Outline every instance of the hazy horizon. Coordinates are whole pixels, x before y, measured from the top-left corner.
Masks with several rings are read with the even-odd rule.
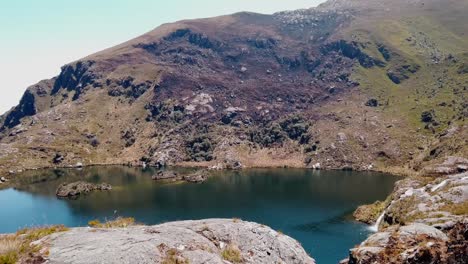
[[[67,1],[55,0],[36,1],[32,0],[19,0],[0,4],[0,22],[3,39],[0,43],[0,70],[3,76],[0,88],[0,114],[6,112],[18,103],[26,88],[41,80],[50,78],[59,74],[61,66],[91,54],[121,43],[145,33],[164,23],[173,22],[184,19],[209,17],[233,13],[241,11],[248,11],[269,14],[279,11],[313,7],[325,1],[321,0],[296,0],[272,2],[267,0],[223,2],[211,0],[203,0],[195,2],[186,0],[163,1],[139,0],[130,2],[119,0],[105,0],[97,2],[90,0],[75,2],[71,5]]]

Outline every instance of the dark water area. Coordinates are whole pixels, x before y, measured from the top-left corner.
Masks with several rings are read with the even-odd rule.
[[[213,177],[201,184],[153,182],[150,177],[155,173],[154,169],[119,167],[91,167],[80,170],[72,169],[43,170],[24,173],[16,188],[0,191],[0,233],[12,232],[25,227],[55,224],[64,224],[71,227],[87,225],[88,221],[95,219],[105,220],[121,216],[132,216],[139,222],[150,225],[179,220],[213,218],[236,218],[265,224],[298,240],[311,256],[319,263],[336,263],[347,256],[348,249],[363,241],[370,233],[367,226],[353,221],[351,214],[359,205],[385,199],[392,189],[398,177],[386,174],[366,172],[316,171],[301,169],[252,169],[240,171],[221,171],[213,172]],[[59,199],[55,198],[55,190],[61,183],[82,180],[97,183],[107,182],[113,186],[113,190],[108,192],[95,192],[75,200]]]

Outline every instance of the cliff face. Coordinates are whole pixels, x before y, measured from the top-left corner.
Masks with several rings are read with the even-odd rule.
[[[467,156],[466,132],[467,44],[466,1],[339,1],[328,2],[317,8],[266,15],[243,13],[207,19],[184,21],[164,25],[138,38],[64,66],[59,76],[29,87],[19,105],[1,117],[0,152],[0,171],[49,166],[63,166],[76,164],[149,163],[154,165],[175,164],[193,164],[224,167],[234,163],[246,166],[284,166],[391,170],[404,164],[407,170],[419,170],[449,154]],[[59,163],[53,164],[56,154],[63,156]]]

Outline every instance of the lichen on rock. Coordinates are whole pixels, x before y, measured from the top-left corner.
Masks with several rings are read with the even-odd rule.
[[[256,223],[230,219],[211,219],[207,220],[172,222],[154,226],[132,226],[125,228],[108,229],[82,228],[74,228],[64,233],[55,234],[46,238],[42,242],[47,248],[49,255],[45,257],[50,264],[59,263],[180,263],[215,263],[224,264],[227,260],[231,263],[269,263],[314,264],[315,262],[305,251],[297,241],[270,228]]]

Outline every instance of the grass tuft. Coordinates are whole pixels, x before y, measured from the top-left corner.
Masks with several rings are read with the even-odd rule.
[[[242,263],[243,261],[240,250],[237,246],[233,244],[229,244],[222,252],[221,254],[223,259],[231,262],[232,263]]]
[[[57,225],[55,226],[50,226],[38,228],[28,228],[19,230],[16,234],[10,235],[6,235],[0,236],[0,264],[10,264],[17,263],[20,259],[24,259],[26,263],[35,263],[34,258],[41,249],[41,245],[31,245],[32,242],[37,241],[45,237],[54,233],[67,231],[69,229],[62,225]]]
[[[166,256],[162,263],[163,264],[189,264],[189,261],[185,258],[181,256],[179,251],[175,249],[170,249],[166,252]]]
[[[56,226],[51,226],[39,228],[22,229],[17,232],[18,235],[25,235],[26,239],[32,241],[36,241],[46,236],[50,235],[54,233],[68,231],[69,229],[63,225],[54,225]]]
[[[449,212],[455,215],[468,215],[468,201],[464,201],[466,202],[458,203],[451,203],[447,204],[441,208],[444,212],[445,211]]]
[[[135,219],[130,217],[127,218],[119,217],[114,220],[108,221],[104,223],[101,223],[98,219],[87,222],[90,227],[99,228],[125,228],[131,226],[135,224]]]

